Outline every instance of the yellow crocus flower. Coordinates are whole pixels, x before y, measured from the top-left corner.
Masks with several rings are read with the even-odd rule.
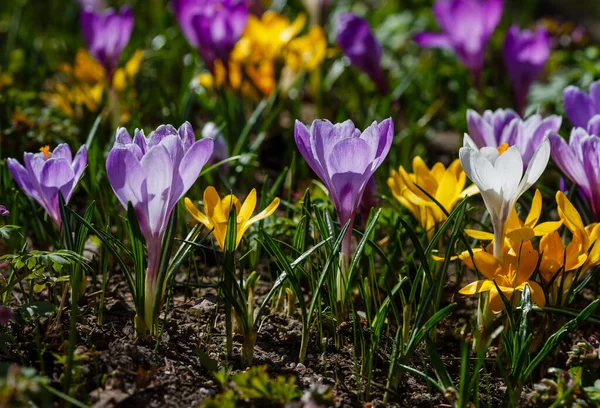
[[[237,219],[236,249],[241,241],[243,235],[252,224],[266,218],[275,212],[280,203],[280,199],[276,198],[260,213],[252,217],[257,202],[256,189],[252,190],[242,205],[241,201],[234,195],[228,195],[221,199],[214,187],[210,186],[204,191],[204,204],[205,214],[201,213],[188,198],[185,198],[185,205],[189,213],[199,222],[203,224],[209,229],[213,229],[213,235],[222,249],[225,249],[225,240],[227,233],[227,228],[230,209],[235,207]]]
[[[459,293],[465,295],[472,295],[483,292],[489,292],[489,305],[493,313],[498,313],[505,309],[498,290],[499,289],[510,302],[516,291],[523,291],[525,284],[529,285],[532,301],[540,307],[545,306],[545,298],[543,290],[537,282],[529,280],[534,272],[538,263],[539,254],[533,247],[529,240],[518,244],[504,246],[504,253],[501,261],[488,251],[479,251],[474,253],[472,258],[464,258],[464,263],[472,269],[476,266],[478,271],[486,278],[471,283],[462,288]]]
[[[588,254],[587,258],[582,269],[582,273],[586,271],[590,268],[600,264],[600,245],[595,244],[600,236],[600,223],[595,223],[585,226],[580,215],[564,193],[559,190],[556,194],[556,200],[558,207],[559,216],[566,227],[570,230],[573,235],[573,239],[577,239],[581,241],[581,251]]]
[[[506,237],[516,242],[526,241],[531,239],[535,236],[542,236],[557,230],[562,225],[562,221],[555,221],[545,222],[538,224],[542,209],[542,197],[540,191],[536,190],[531,206],[530,210],[524,222],[519,217],[514,207],[506,222]],[[465,229],[466,234],[473,238],[486,241],[494,239],[494,234],[484,231],[469,229]]]
[[[478,190],[474,184],[465,189],[466,177],[458,159],[452,162],[448,169],[439,161],[430,170],[421,157],[417,156],[413,159],[413,173],[408,173],[401,165],[398,172],[393,170],[387,182],[394,196],[402,205],[410,210],[427,233],[431,236],[435,227],[446,220],[446,216],[437,203],[425,194],[422,189],[441,204],[447,212],[451,212],[456,204],[465,197],[477,194]]]

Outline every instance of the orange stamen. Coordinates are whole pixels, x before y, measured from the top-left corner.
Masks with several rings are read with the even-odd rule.
[[[45,145],[47,146],[44,146],[39,149],[44,155],[46,160],[48,160],[50,156],[49,154],[50,150],[50,146],[49,145]]]
[[[506,143],[504,143],[497,147],[497,150],[499,153],[501,155],[508,150],[510,146]]]

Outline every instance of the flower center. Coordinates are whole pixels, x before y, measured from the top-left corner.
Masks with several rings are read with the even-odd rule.
[[[50,153],[50,147],[51,146],[47,145],[42,147],[38,150],[44,154],[46,160],[48,160],[50,156],[49,151]]]
[[[510,146],[506,143],[504,143],[497,147],[498,154],[499,153],[501,155],[508,150]]]

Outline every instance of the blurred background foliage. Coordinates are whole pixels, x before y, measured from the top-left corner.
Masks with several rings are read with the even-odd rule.
[[[553,51],[543,77],[530,94],[528,111],[563,113],[562,90],[568,83],[585,87],[600,75],[600,67],[597,63],[600,50],[593,40],[600,36],[598,21],[600,6],[591,2],[536,0],[506,1],[504,16],[487,50],[484,83],[480,93],[474,88],[466,70],[450,52],[422,49],[411,40],[414,32],[437,28],[431,12],[432,1],[325,1],[322,14],[310,16],[309,21],[323,25],[329,44],[328,56],[317,72],[302,76],[292,89],[278,93],[273,104],[278,110],[271,115],[269,126],[259,127],[266,140],[255,164],[276,174],[289,163],[295,150],[292,127],[294,118],[308,123],[315,118],[326,118],[334,122],[351,118],[360,128],[389,116],[395,120],[397,136],[389,158],[391,168],[409,164],[413,155],[423,155],[431,160],[438,157],[447,162],[456,152],[461,135],[466,129],[465,111],[470,107],[479,110],[513,106],[509,81],[503,66],[501,51],[504,36],[511,23],[517,22],[523,27],[545,24],[552,35]],[[37,150],[41,144],[66,142],[76,146],[85,142],[98,114],[66,115],[43,98],[62,64],[73,64],[78,50],[85,47],[79,24],[80,4],[70,0],[13,0],[0,3],[0,43],[5,44],[0,54],[0,120],[2,157],[20,157],[23,151]],[[144,51],[144,57],[134,83],[135,103],[129,112],[125,125],[130,129],[138,127],[149,129],[163,123],[179,124],[188,119],[197,130],[208,120],[221,125],[231,122],[218,102],[223,96],[197,85],[197,75],[206,69],[196,51],[186,41],[178,26],[170,4],[165,0],[109,0],[108,5],[118,7],[126,3],[134,10],[135,26],[131,41],[121,56],[121,66],[131,59],[139,48]],[[349,65],[335,45],[335,23],[337,14],[348,9],[367,17],[384,49],[383,63],[391,85],[390,93],[382,97],[366,76]],[[301,12],[306,13],[315,0],[274,0],[267,7],[293,19]],[[109,144],[115,129],[104,116],[96,135],[101,144]],[[245,100],[239,121],[247,121],[259,101]],[[249,143],[260,133],[255,128]]]

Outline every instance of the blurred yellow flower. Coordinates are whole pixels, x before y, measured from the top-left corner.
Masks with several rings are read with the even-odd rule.
[[[402,205],[410,210],[424,230],[431,236],[436,226],[445,221],[447,217],[438,204],[427,195],[428,194],[440,203],[447,212],[451,212],[456,204],[464,197],[479,193],[477,188],[474,184],[465,189],[466,177],[458,159],[452,162],[448,168],[438,161],[430,170],[421,157],[417,156],[413,160],[413,173],[408,173],[401,165],[397,173],[394,169],[387,182],[394,196]]]
[[[250,16],[244,33],[231,52],[227,67],[220,61],[215,62],[214,73],[202,73],[197,78],[200,85],[205,88],[229,86],[247,96],[254,98],[259,98],[273,93],[283,72],[288,71],[295,75],[303,71],[314,71],[323,61],[327,53],[327,42],[323,29],[319,26],[313,26],[305,36],[298,36],[306,24],[306,16],[302,13],[292,22],[286,17],[271,11],[266,11],[260,18],[254,15]]]
[[[185,205],[189,213],[199,222],[203,224],[209,229],[213,229],[213,235],[222,249],[224,249],[229,215],[231,208],[235,207],[237,218],[236,249],[241,241],[243,235],[252,224],[266,218],[275,212],[280,203],[280,199],[276,198],[261,212],[252,218],[252,214],[257,204],[256,189],[252,190],[242,205],[235,195],[228,195],[221,199],[214,187],[210,186],[204,191],[204,202],[205,214],[201,213],[194,205],[190,199],[185,198]]]
[[[73,65],[63,62],[58,68],[59,73],[47,81],[47,91],[41,94],[42,98],[50,105],[55,106],[70,118],[83,116],[83,109],[92,112],[98,112],[105,92],[107,79],[105,70],[84,48],[77,51]],[[112,78],[111,86],[121,99],[125,99],[125,91],[129,90],[130,99],[135,99],[135,91],[132,86],[141,64],[144,55],[142,50],[137,50],[125,66],[116,70]],[[122,109],[121,116],[121,122],[125,124],[130,116],[127,109]]]

